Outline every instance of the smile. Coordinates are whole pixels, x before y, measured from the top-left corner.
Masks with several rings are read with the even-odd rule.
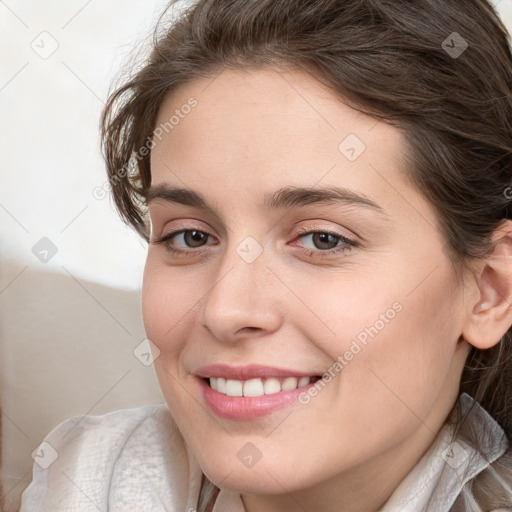
[[[297,403],[300,395],[305,392],[321,378],[321,371],[313,372],[304,372],[297,369],[267,366],[254,364],[245,366],[235,366],[224,364],[213,364],[196,369],[194,373],[196,377],[200,394],[207,408],[216,415],[225,419],[241,421],[251,421]]]
[[[294,377],[278,378],[272,377],[263,379],[259,378],[255,378],[243,381],[218,377],[219,378],[211,377],[208,379],[210,388],[222,394],[233,397],[258,397],[266,395],[271,395],[285,391],[289,391],[306,386],[318,380],[321,377]]]

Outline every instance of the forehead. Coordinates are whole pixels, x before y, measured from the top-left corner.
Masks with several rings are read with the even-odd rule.
[[[234,146],[244,143],[248,146],[243,148],[248,153],[251,148],[250,140],[259,142],[258,153],[264,149],[299,156],[303,153],[313,150],[337,157],[339,153],[338,145],[348,135],[353,134],[370,145],[385,138],[390,155],[398,156],[400,152],[400,134],[396,129],[358,111],[343,103],[331,90],[304,71],[282,71],[271,67],[254,70],[237,70],[225,69],[215,76],[196,80],[181,86],[166,98],[160,107],[157,125],[163,125],[174,116],[172,134],[184,139],[193,131],[197,137],[202,136],[202,143],[214,142],[223,137],[225,143],[215,149],[231,154]],[[305,147],[298,144],[290,146],[294,139],[299,140],[307,139],[310,143]],[[186,105],[192,100],[198,103],[191,110]],[[191,112],[177,117],[182,109]],[[229,134],[230,140],[224,139]]]
[[[411,205],[403,204],[405,194],[409,203],[425,202],[406,182],[400,172],[405,148],[402,134],[398,129],[354,109],[341,101],[331,90],[304,71],[284,71],[273,69],[225,70],[215,76],[199,79],[183,85],[166,98],[159,111],[157,126],[164,126],[174,116],[171,129],[163,132],[151,153],[152,185],[167,183],[202,190],[206,196],[228,190],[249,198],[256,193],[265,194],[282,186],[342,186],[378,199],[379,204],[394,205],[410,211]],[[429,205],[423,203],[422,208],[429,210]],[[193,104],[193,108],[184,107]]]

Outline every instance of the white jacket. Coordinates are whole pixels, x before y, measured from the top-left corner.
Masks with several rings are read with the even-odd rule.
[[[159,404],[120,410],[97,416],[76,416],[61,423],[49,433],[35,454],[32,481],[22,494],[21,512],[195,512],[200,488],[201,472],[199,465],[188,449],[165,404]],[[459,398],[463,412],[471,411],[463,429],[453,439],[453,429],[447,424],[442,428],[428,451],[393,493],[381,512],[449,512],[465,483],[506,452],[508,441],[502,429],[489,414],[468,395],[464,394]],[[215,503],[214,512],[246,512],[239,494],[222,489]],[[475,432],[483,436],[482,452],[476,449]]]

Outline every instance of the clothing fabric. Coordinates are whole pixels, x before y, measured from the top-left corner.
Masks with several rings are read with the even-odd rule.
[[[197,461],[188,449],[165,403],[129,409],[124,409],[97,416],[77,416],[62,422],[47,435],[36,453],[31,482],[22,495],[20,512],[133,512],[196,512],[202,473]],[[442,427],[430,448],[392,494],[381,512],[449,512],[465,483],[478,474],[507,451],[508,441],[503,430],[493,418],[466,393],[459,397],[462,413],[468,415],[462,429],[454,435],[453,426],[447,423]],[[222,488],[215,503],[214,512],[246,512],[240,494]]]

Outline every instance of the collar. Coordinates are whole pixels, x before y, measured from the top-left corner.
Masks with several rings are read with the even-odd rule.
[[[420,510],[427,512],[448,512],[466,483],[488,467],[493,462],[506,452],[509,444],[503,429],[469,394],[463,393],[457,403],[464,421],[457,431],[453,422],[448,422],[442,427],[431,446],[417,464],[400,484],[381,510],[381,512],[416,512]],[[240,494],[222,488],[215,503],[213,512],[246,512]]]
[[[459,397],[458,404],[463,422],[457,431],[454,422],[447,422],[441,429],[438,435],[429,449],[398,487],[380,512],[411,512],[419,510],[430,512],[448,511],[466,483],[480,473],[507,451],[508,441],[504,431],[488,412],[469,395],[464,393]]]

